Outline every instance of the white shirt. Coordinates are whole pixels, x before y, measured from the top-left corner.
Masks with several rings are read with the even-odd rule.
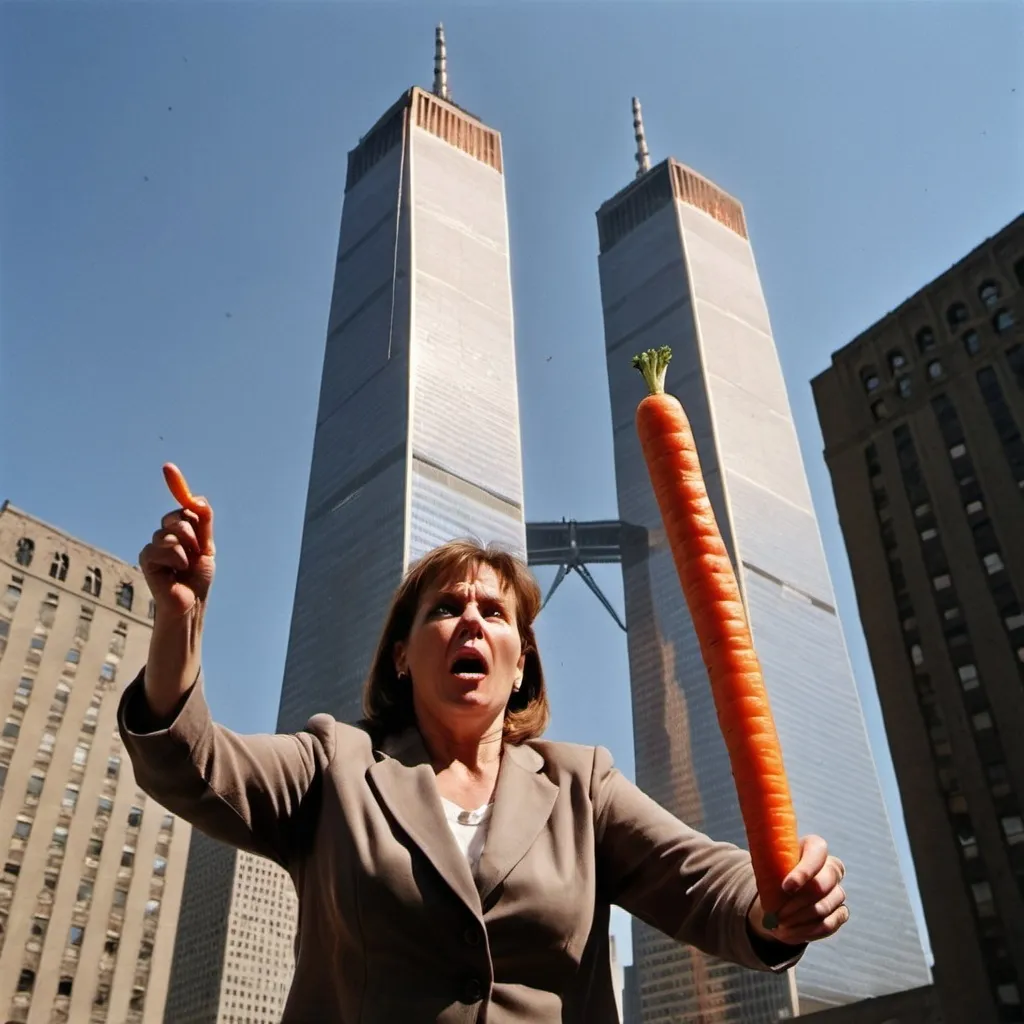
[[[475,871],[484,847],[493,804],[488,803],[475,810],[466,810],[441,796],[441,801],[449,827],[460,849],[467,858],[471,868]]]

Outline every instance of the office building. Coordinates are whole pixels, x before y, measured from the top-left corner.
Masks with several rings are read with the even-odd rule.
[[[442,39],[438,36],[434,92],[410,88],[350,153],[295,597],[278,721],[279,729],[298,729],[318,710],[348,721],[360,717],[362,684],[392,592],[409,562],[441,542],[467,535],[502,543],[525,557],[526,548],[506,199],[500,134],[451,102]]]
[[[117,731],[116,712],[121,691],[145,662],[154,611],[142,572],[4,503],[0,510],[0,570],[5,591],[0,599],[0,702],[5,718],[0,740],[0,831],[6,850],[0,884],[0,1018],[9,1022],[93,1024],[157,1024],[162,1021],[190,833],[189,826],[155,803],[137,788]]]
[[[291,627],[277,725],[278,731],[298,731],[314,713],[327,712],[346,722],[361,718],[361,689],[392,593],[409,563],[441,542],[468,535],[526,554],[521,455],[506,200],[500,135],[450,99],[443,32],[437,32],[433,91],[410,88],[350,151]],[[237,888],[236,858],[197,835],[189,866],[182,930],[175,957],[168,1024],[199,1024],[228,1020],[228,972],[227,909]],[[292,934],[267,935],[263,956],[283,965],[291,954]],[[266,884],[285,885],[285,874],[270,864]],[[267,928],[277,928],[274,908],[266,904]],[[193,978],[206,970],[203,992],[197,994]]]
[[[692,1021],[762,1022],[924,985],[931,980],[898,861],[845,644],[742,205],[715,184],[671,158],[651,167],[636,103],[637,178],[598,209],[599,264],[612,416],[632,694],[637,784],[670,810],[715,838],[746,844],[735,788],[698,645],[639,446],[634,417],[647,388],[630,361],[635,352],[667,344],[673,349],[666,387],[681,400],[691,420],[712,505],[737,573],[774,712],[801,832],[823,834],[848,867],[846,888],[856,912],[838,937],[809,949],[797,970],[780,975],[751,972],[707,957],[634,921],[634,958],[645,1024]]]
[[[1024,631],[1024,270],[1024,220],[1022,215],[833,355],[831,366],[812,382],[829,469],[898,782],[935,962],[935,980],[948,1021],[1021,1021],[1024,986]]]
[[[165,1019],[166,1024],[280,1024],[294,970],[294,942],[298,912],[296,891],[289,875],[276,864],[264,858],[230,848],[196,831],[189,851],[187,881],[174,952],[174,963]]]

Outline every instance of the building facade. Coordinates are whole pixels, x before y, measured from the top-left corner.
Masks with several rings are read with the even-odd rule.
[[[392,594],[408,564],[441,542],[466,535],[527,555],[506,202],[500,134],[449,100],[442,38],[438,39],[434,92],[411,88],[350,151],[292,619],[277,726],[278,731],[300,730],[314,713],[327,712],[344,722],[360,719],[362,686]],[[203,1024],[235,1021],[240,964],[231,967],[230,914],[247,860],[198,835],[193,842],[167,1024]],[[276,965],[266,1005],[285,993],[276,979],[291,975],[294,910],[282,920],[269,902],[252,906],[265,957]],[[259,863],[267,898],[292,884],[280,867]]]
[[[385,114],[350,154],[297,581],[278,723],[279,729],[299,729],[315,711],[328,711],[344,721],[359,718],[362,684],[391,595],[407,564],[440,542],[467,535],[501,543],[525,557],[525,531],[507,218],[500,135],[440,96],[414,87]]]
[[[895,768],[935,961],[935,980],[948,1021],[1023,1021],[1024,980],[1024,660],[1024,284],[1024,220],[1022,215],[841,350],[813,384],[828,464]]]
[[[800,830],[822,834],[848,866],[847,889],[855,913],[837,939],[810,948],[797,970],[780,976],[744,971],[682,946],[634,921],[634,955],[645,1024],[691,1021],[760,1022],[924,985],[930,978],[898,861],[839,620],[787,396],[741,204],[706,179],[672,159],[648,168],[640,130],[639,176],[598,210],[599,264],[612,414],[619,514],[623,525],[623,572],[638,784],[672,812],[716,838],[746,844],[734,784],[700,651],[663,529],[635,428],[635,408],[647,390],[630,359],[636,352],[667,344],[673,349],[666,387],[684,403],[693,428],[712,505],[736,569],[780,735]]]
[[[190,836],[189,826],[149,799],[135,784],[130,761],[124,757],[115,719],[120,693],[146,659],[153,610],[142,572],[63,533],[5,503],[0,509],[0,565],[5,591],[0,599],[0,707],[6,715],[0,739],[0,831],[6,850],[0,884],[0,1017],[9,1022],[93,1024],[157,1024],[162,1020]]]

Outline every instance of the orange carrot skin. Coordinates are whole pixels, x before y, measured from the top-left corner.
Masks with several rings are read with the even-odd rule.
[[[671,394],[650,394],[637,406],[636,425],[667,536],[710,679],[719,723],[727,746],[761,902],[766,914],[775,914],[783,902],[782,881],[799,861],[800,849],[797,826],[776,730],[734,570],[708,498],[692,432],[681,404]]]
[[[196,505],[196,500],[191,492],[184,476],[180,470],[175,464],[168,462],[163,465],[163,472],[166,483],[172,495],[182,508],[194,510]]]

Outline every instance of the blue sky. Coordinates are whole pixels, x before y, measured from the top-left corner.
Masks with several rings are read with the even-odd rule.
[[[838,348],[1024,208],[1024,7],[1008,3],[435,4],[259,3],[5,3],[0,11],[0,498],[131,561],[170,504],[158,469],[171,458],[214,503],[218,514],[218,578],[209,615],[206,659],[214,714],[236,730],[270,730],[276,715],[296,569],[347,151],[406,86],[431,82],[433,24],[446,22],[453,97],[504,133],[528,517],[614,518],[616,510],[593,211],[634,174],[630,96],[641,96],[653,160],[673,154],[743,200],[801,441],[851,654],[906,870],[910,862],[808,383]],[[607,744],[627,774],[634,768],[624,638],[578,579],[568,579],[538,626],[555,704],[552,737]],[[617,568],[594,571],[616,607],[623,607]]]

